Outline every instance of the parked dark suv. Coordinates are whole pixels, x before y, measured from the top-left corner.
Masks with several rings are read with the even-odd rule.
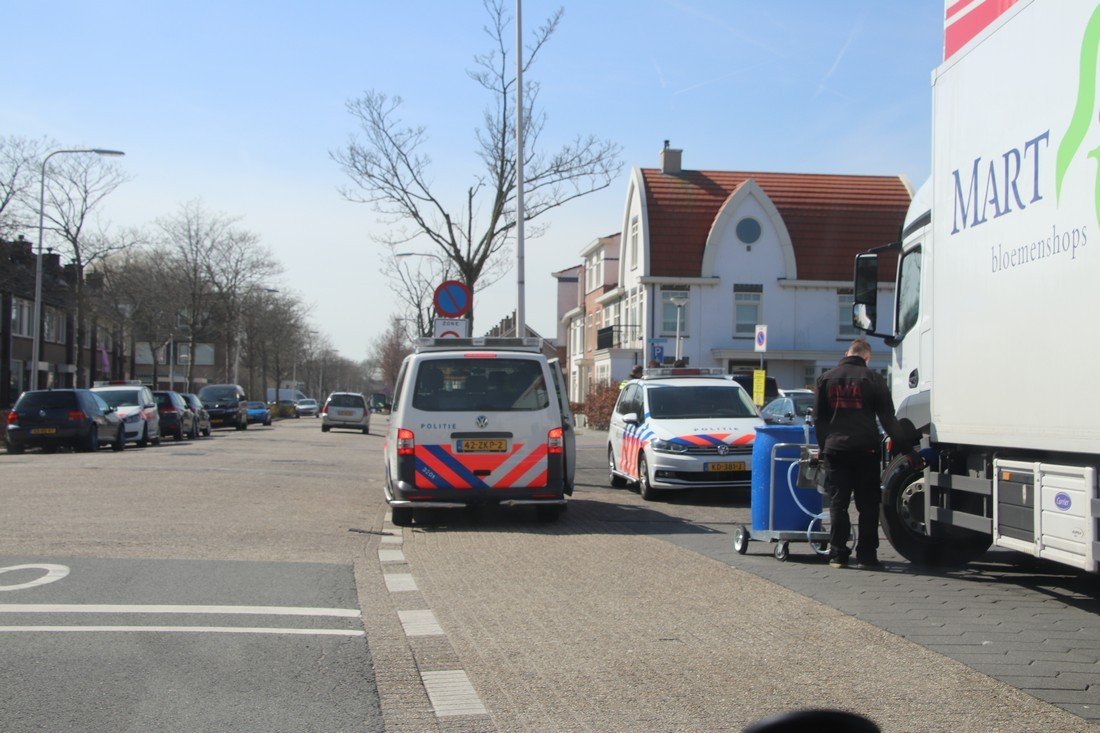
[[[23,393],[7,416],[6,440],[8,453],[21,453],[28,446],[40,446],[49,452],[61,445],[69,445],[78,450],[94,451],[101,445],[111,444],[115,450],[122,450],[126,444],[122,423],[114,408],[110,407],[97,395],[86,389],[31,390]]]
[[[234,427],[238,430],[245,430],[248,426],[248,401],[245,392],[241,386],[233,384],[216,384],[203,387],[199,392],[198,396],[208,412],[212,427]]]

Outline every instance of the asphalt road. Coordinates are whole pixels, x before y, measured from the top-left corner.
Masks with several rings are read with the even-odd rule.
[[[739,730],[750,721],[793,707],[842,707],[870,716],[886,730],[1091,730],[1100,675],[1095,578],[996,554],[967,571],[940,574],[915,571],[888,554],[886,572],[832,571],[805,546],[792,545],[790,562],[776,562],[763,542],[742,557],[732,551],[732,527],[749,520],[748,497],[697,491],[654,503],[606,484],[604,437],[582,433],[577,491],[564,518],[545,525],[528,510],[447,513],[428,526],[399,529],[388,523],[380,486],[383,419],[370,437],[351,431],[322,434],[316,420],[304,419],[240,433],[220,431],[211,439],[121,453],[0,456],[0,729],[7,731],[252,731],[558,731]]]

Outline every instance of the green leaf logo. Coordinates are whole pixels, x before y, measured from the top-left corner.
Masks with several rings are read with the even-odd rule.
[[[1083,142],[1091,124],[1096,100],[1096,85],[1098,54],[1100,54],[1100,5],[1094,11],[1086,27],[1081,48],[1078,95],[1073,115],[1069,126],[1058,148],[1056,159],[1056,199],[1060,202],[1062,183],[1067,170]],[[1096,206],[1098,221],[1100,221],[1100,171],[1098,171]],[[1097,148],[1089,152],[1088,156],[1100,161]]]

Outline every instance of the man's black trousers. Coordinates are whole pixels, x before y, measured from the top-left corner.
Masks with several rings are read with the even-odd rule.
[[[850,553],[847,544],[851,529],[849,506],[853,493],[858,513],[858,536],[857,559],[876,559],[878,544],[878,530],[879,508],[881,501],[879,456],[877,452],[843,452],[826,452],[826,490],[829,500],[831,528],[830,537],[830,556],[846,560]]]

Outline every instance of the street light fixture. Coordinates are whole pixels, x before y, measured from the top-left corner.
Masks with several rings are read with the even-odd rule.
[[[670,302],[677,307],[676,337],[675,352],[675,361],[678,362],[682,359],[681,346],[681,323],[682,309],[689,301],[689,297],[682,295],[670,297]]]
[[[32,353],[32,388],[36,389],[40,387],[40,366],[42,331],[41,314],[42,310],[43,250],[45,184],[47,162],[54,156],[64,154],[80,154],[91,153],[102,156],[113,157],[126,155],[121,151],[98,148],[92,149],[63,149],[54,151],[45,156],[42,162],[40,172],[40,199],[35,287],[34,312],[33,322],[34,326]]]

